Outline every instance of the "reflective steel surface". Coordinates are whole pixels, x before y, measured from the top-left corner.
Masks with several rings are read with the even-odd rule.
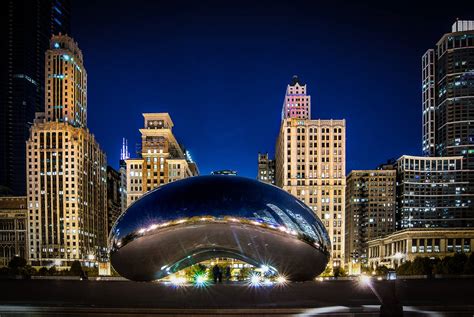
[[[229,257],[239,259],[257,266],[265,265],[293,280],[311,280],[324,270],[329,259],[330,241],[327,233],[322,223],[304,203],[277,187],[251,179],[234,176],[220,176],[214,175],[188,178],[162,186],[148,193],[129,207],[116,222],[110,234],[109,245],[112,265],[119,274],[131,280],[148,281],[159,279],[200,261],[217,257]]]

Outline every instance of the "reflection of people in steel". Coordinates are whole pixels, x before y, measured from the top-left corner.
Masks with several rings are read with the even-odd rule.
[[[217,283],[218,278],[221,283],[222,279],[222,274],[218,265],[217,264],[213,267],[212,271],[214,284],[215,283]]]
[[[230,266],[227,266],[225,270],[225,277],[227,282],[229,282],[231,278],[231,271]]]

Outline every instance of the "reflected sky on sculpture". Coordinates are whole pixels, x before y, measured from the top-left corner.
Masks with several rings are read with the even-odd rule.
[[[324,270],[329,258],[330,242],[328,235],[322,223],[306,205],[293,196],[277,187],[254,180],[235,176],[217,176],[213,175],[188,178],[162,186],[148,193],[128,208],[115,224],[111,232],[109,241],[112,265],[119,274],[133,280],[155,280],[166,276],[198,262],[217,257],[228,257],[242,260],[257,266],[266,265],[293,280],[308,280],[314,278]]]

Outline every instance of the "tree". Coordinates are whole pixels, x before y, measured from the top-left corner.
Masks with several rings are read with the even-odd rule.
[[[38,272],[39,275],[41,276],[45,276],[49,275],[49,272],[47,268],[45,267],[41,267]]]
[[[471,253],[464,266],[464,270],[463,273],[466,274],[474,274],[474,252],[472,253]]]
[[[6,276],[10,274],[10,271],[8,267],[1,267],[0,270],[0,276]]]
[[[32,276],[32,275],[36,275],[37,274],[37,270],[33,267],[30,265],[26,265],[24,269],[24,275],[28,278]]]
[[[331,266],[328,264],[325,269],[320,275],[322,277],[327,277],[331,276],[332,270]]]
[[[463,273],[465,264],[468,260],[467,255],[464,253],[456,253],[450,260],[448,263],[448,267],[450,272],[447,274],[461,274]]]
[[[253,270],[249,267],[244,267],[240,269],[238,277],[238,280],[244,280],[248,278]]]
[[[187,268],[185,272],[186,278],[191,281],[195,281],[195,278],[198,276],[205,276],[207,269],[207,268],[205,265],[201,264],[197,264],[196,265],[192,265],[192,266]]]
[[[398,267],[396,271],[398,276],[399,275],[403,276],[406,275],[411,275],[412,273],[412,267],[411,269],[412,262],[410,261],[406,261]]]
[[[375,269],[376,275],[381,276],[386,276],[389,270],[387,266],[383,265],[380,265]]]
[[[416,275],[426,275],[431,276],[433,271],[433,265],[432,260],[431,260],[427,257],[416,257],[412,264],[411,269],[411,274]]]
[[[55,267],[54,265],[50,267],[48,271],[49,275],[53,276],[56,275],[57,275],[58,271],[57,272],[56,265]]]
[[[24,268],[27,264],[27,263],[26,259],[22,258],[23,257],[14,256],[10,261],[8,265],[9,268],[11,269],[15,269]]]
[[[344,268],[343,268],[339,266],[333,268],[333,275],[335,278],[347,276],[346,272],[345,272]]]
[[[83,273],[82,265],[81,265],[80,261],[76,260],[71,264],[71,266],[69,271],[71,275],[76,276],[81,276]]]
[[[22,274],[24,269],[27,264],[27,262],[24,258],[16,256],[14,256],[10,261],[8,265],[8,266],[10,270],[11,274],[18,275]]]
[[[84,272],[87,273],[88,278],[89,277],[97,277],[99,275],[98,272],[98,268],[96,267],[89,267],[91,268],[86,267],[85,269],[84,267]]]

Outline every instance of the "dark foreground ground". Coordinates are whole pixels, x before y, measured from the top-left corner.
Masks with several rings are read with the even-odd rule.
[[[360,282],[350,280],[296,283],[291,283],[285,286],[270,286],[252,287],[240,284],[230,284],[212,285],[202,288],[191,286],[177,287],[160,283],[146,283],[115,281],[5,280],[0,280],[0,316],[36,315],[47,316],[69,316],[78,315],[123,316],[136,315],[145,316],[154,314],[163,315],[257,315],[356,316],[378,316],[380,309],[380,298],[387,305],[396,305],[398,301],[404,308],[404,316],[474,316],[474,279],[443,279],[441,280],[416,280],[372,281],[372,288],[368,286],[361,286]]]

